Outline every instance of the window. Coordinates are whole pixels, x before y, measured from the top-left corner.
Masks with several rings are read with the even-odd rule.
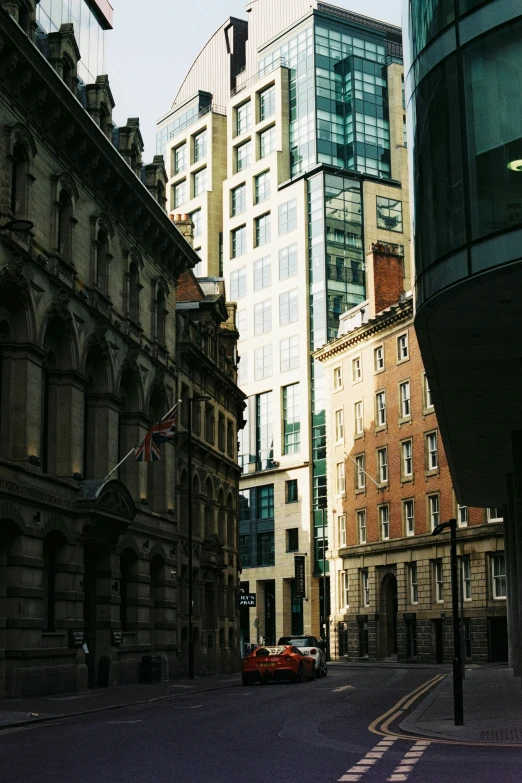
[[[412,465],[412,440],[402,441],[401,447],[402,455],[401,465],[402,469],[402,479],[411,477],[413,472]]]
[[[340,365],[333,369],[333,385],[334,391],[341,389],[343,385],[342,374],[342,366]]]
[[[271,261],[270,256],[266,256],[254,262],[254,291],[258,291],[271,285]]]
[[[433,531],[435,527],[439,524],[440,520],[440,515],[439,494],[428,496],[428,508],[429,516],[430,530]]]
[[[349,608],[349,582],[348,571],[344,570],[340,572],[340,600],[341,608],[345,609]]]
[[[345,462],[341,462],[336,464],[336,495],[345,495]]]
[[[266,333],[272,329],[272,317],[271,300],[266,300],[260,303],[259,303],[254,306],[254,332],[256,335]]]
[[[298,483],[297,479],[286,480],[285,485],[286,503],[294,503],[298,502]]]
[[[174,150],[174,173],[175,175],[185,170],[187,163],[187,145],[185,142]]]
[[[62,259],[70,262],[72,254],[72,229],[73,207],[72,201],[66,190],[61,190],[59,197],[58,228],[58,250]]]
[[[443,563],[441,559],[439,559],[434,561],[433,566],[434,581],[435,595],[435,600],[438,604],[444,601],[444,594],[443,571]]]
[[[254,372],[255,380],[260,380],[267,377],[271,377],[273,372],[272,345],[268,345],[255,349],[254,356]]]
[[[296,322],[298,319],[298,289],[294,289],[279,296],[279,311],[280,325],[283,326],[289,323]]]
[[[264,158],[273,152],[276,148],[276,132],[275,127],[272,127],[259,134],[259,155],[260,159]]]
[[[503,522],[503,510],[500,508],[487,508],[487,522]]]
[[[288,386],[283,387],[283,433],[284,437],[283,454],[295,454],[300,452],[300,417],[299,384],[293,384]]]
[[[247,241],[247,237],[246,226],[243,225],[239,227],[231,232],[231,257],[234,258],[238,257],[246,253]]]
[[[352,381],[357,382],[362,380],[362,361],[360,356],[352,359]]]
[[[236,135],[239,136],[246,132],[251,126],[251,102],[247,101],[236,109]]]
[[[363,401],[359,401],[354,404],[354,435],[362,435],[364,427],[363,416]]]
[[[381,538],[383,541],[389,539],[390,535],[389,505],[384,505],[379,507],[379,521]]]
[[[338,518],[339,540],[339,547],[345,547],[347,542],[346,533],[346,514],[341,514]]]
[[[279,254],[279,278],[281,281],[297,274],[297,245],[293,243],[293,245],[280,249]]]
[[[247,193],[246,184],[244,183],[231,190],[231,216],[233,217],[243,213],[246,211],[246,201]]]
[[[187,183],[185,179],[175,185],[173,189],[173,203],[175,209],[187,201]]]
[[[384,447],[377,450],[379,483],[384,484],[388,482],[388,458],[387,447]]]
[[[282,373],[299,367],[299,336],[297,335],[284,339],[280,341],[280,369]]]
[[[256,247],[262,246],[270,242],[271,238],[271,219],[270,212],[255,219],[255,243]]]
[[[418,604],[418,594],[417,571],[417,564],[415,561],[414,563],[410,563],[408,568],[409,574],[409,581],[410,603],[413,604]]]
[[[237,378],[237,382],[240,387],[245,386],[248,382],[248,354],[245,353],[240,356],[240,360],[238,365]],[[245,431],[241,431],[238,433],[239,437],[243,437]]]
[[[366,514],[366,510],[359,510],[356,514],[357,520],[358,540],[360,544],[365,544],[367,540]]]
[[[381,391],[376,394],[376,410],[377,426],[386,426],[386,400],[385,391]]]
[[[239,334],[239,340],[243,340],[247,338],[248,334],[247,328],[248,318],[248,313],[247,309],[243,309],[237,311],[237,326]]]
[[[194,225],[194,239],[200,236],[202,232],[202,210],[198,209],[191,213],[189,217],[190,217]]]
[[[403,232],[402,203],[400,200],[386,198],[386,197],[377,196],[376,200],[377,220],[377,227],[390,231]]]
[[[427,377],[424,373],[423,379],[424,393],[424,399],[425,409],[429,409],[433,407],[433,403],[430,389]]]
[[[493,599],[501,599],[506,598],[507,593],[506,590],[506,582],[505,557],[503,553],[501,554],[496,554],[492,556],[492,577]]]
[[[335,412],[334,416],[335,418],[335,439],[336,443],[342,442],[344,439],[344,409],[340,409]]]
[[[208,169],[204,168],[197,172],[193,174],[193,192],[195,198],[203,194],[207,189],[207,170]]]
[[[297,204],[295,198],[279,206],[278,210],[279,228],[279,234],[280,236],[290,232],[297,228]]]
[[[427,470],[429,471],[434,470],[438,468],[438,456],[437,437],[437,433],[433,432],[426,435],[426,446]]]
[[[236,171],[238,172],[243,170],[251,165],[252,159],[252,146],[250,141],[236,147]]]
[[[272,467],[273,457],[273,393],[271,391],[257,395],[256,404],[256,460],[258,469],[263,470]]]
[[[400,395],[400,414],[401,418],[405,418],[409,417],[411,413],[410,394],[410,384],[409,380],[404,382],[399,385]]]
[[[463,594],[464,600],[468,601],[472,599],[471,586],[471,561],[469,556],[464,556],[460,558],[461,565],[462,577]]]
[[[255,203],[259,204],[269,199],[271,194],[270,179],[270,172],[266,171],[255,177]]]
[[[403,501],[403,511],[404,525],[405,531],[407,536],[413,536],[415,532],[414,517],[414,503],[413,499]]]
[[[231,301],[236,301],[246,295],[247,289],[246,267],[241,267],[241,268],[230,273],[230,291]]]
[[[379,346],[374,349],[374,371],[377,372],[383,371],[385,366],[384,361],[384,346]]]
[[[357,491],[365,488],[365,464],[364,454],[355,456],[355,484]]]
[[[299,528],[293,528],[291,529],[287,529],[286,534],[286,552],[297,552],[299,549]]]
[[[194,164],[206,158],[207,154],[207,134],[206,130],[205,130],[194,136]]]
[[[276,95],[275,90],[275,86],[272,86],[259,93],[260,121],[264,121],[275,114],[275,101]]]
[[[397,337],[397,357],[398,363],[407,359],[409,355],[408,340],[408,334],[406,333]]]
[[[369,580],[368,569],[361,569],[361,594],[362,606],[367,607],[370,605],[369,586]]]
[[[275,559],[275,552],[274,531],[269,531],[271,532],[258,533],[257,539],[258,557],[258,566],[262,567],[274,565]]]
[[[459,505],[457,507],[457,521],[459,527],[468,527],[468,507]]]

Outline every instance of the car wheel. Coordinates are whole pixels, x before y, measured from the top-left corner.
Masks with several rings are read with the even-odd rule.
[[[266,676],[260,675],[260,681],[261,685],[268,685],[269,678]]]
[[[244,686],[248,686],[252,685],[252,680],[251,675],[245,674],[243,674],[242,677],[242,683]]]
[[[320,679],[321,675],[321,667],[314,663],[314,676],[316,679]]]
[[[314,681],[312,680],[316,679],[316,667],[315,660],[312,665],[312,668],[310,676],[308,678],[309,681]]]
[[[327,665],[326,661],[325,661],[321,674],[323,677],[327,676],[328,671],[327,669]]]

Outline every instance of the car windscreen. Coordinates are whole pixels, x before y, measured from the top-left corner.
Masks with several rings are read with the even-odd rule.
[[[290,645],[301,648],[317,646],[315,640],[311,637],[294,638],[292,637],[283,637],[279,639],[279,644]]]

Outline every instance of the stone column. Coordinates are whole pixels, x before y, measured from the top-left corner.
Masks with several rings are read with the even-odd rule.
[[[88,440],[86,449],[87,459],[88,479],[102,479],[118,462],[118,432],[119,402],[117,398],[110,394],[90,394],[87,400],[87,410],[88,424],[86,434]]]
[[[41,443],[42,396],[42,375],[43,353],[36,348],[25,345],[6,345],[3,349],[1,388],[2,401],[0,427],[0,449],[2,456],[19,462],[28,461],[29,457],[40,459]]]
[[[120,414],[119,421],[119,430],[120,460],[142,440],[149,428],[148,419],[141,414]],[[135,461],[132,455],[119,467],[119,480],[125,484],[136,504],[143,498],[147,498],[147,465]]]
[[[84,388],[82,379],[74,373],[53,373],[49,378],[48,450],[48,470],[51,474],[65,478],[72,477],[75,473],[82,474],[83,468],[84,403]]]

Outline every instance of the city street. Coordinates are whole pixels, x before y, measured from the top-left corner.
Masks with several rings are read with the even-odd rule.
[[[195,693],[204,681],[192,685],[172,683],[173,699],[44,724],[6,730],[0,734],[0,779],[14,783],[33,781],[93,783],[203,783],[263,783],[280,780],[289,783],[314,783],[407,781],[411,783],[491,783],[517,783],[521,780],[522,748],[430,743],[422,740],[387,738],[370,730],[379,731],[387,713],[400,701],[441,674],[441,669],[352,667],[332,666],[327,678],[310,683],[244,687],[227,678],[226,687],[203,693]]]

